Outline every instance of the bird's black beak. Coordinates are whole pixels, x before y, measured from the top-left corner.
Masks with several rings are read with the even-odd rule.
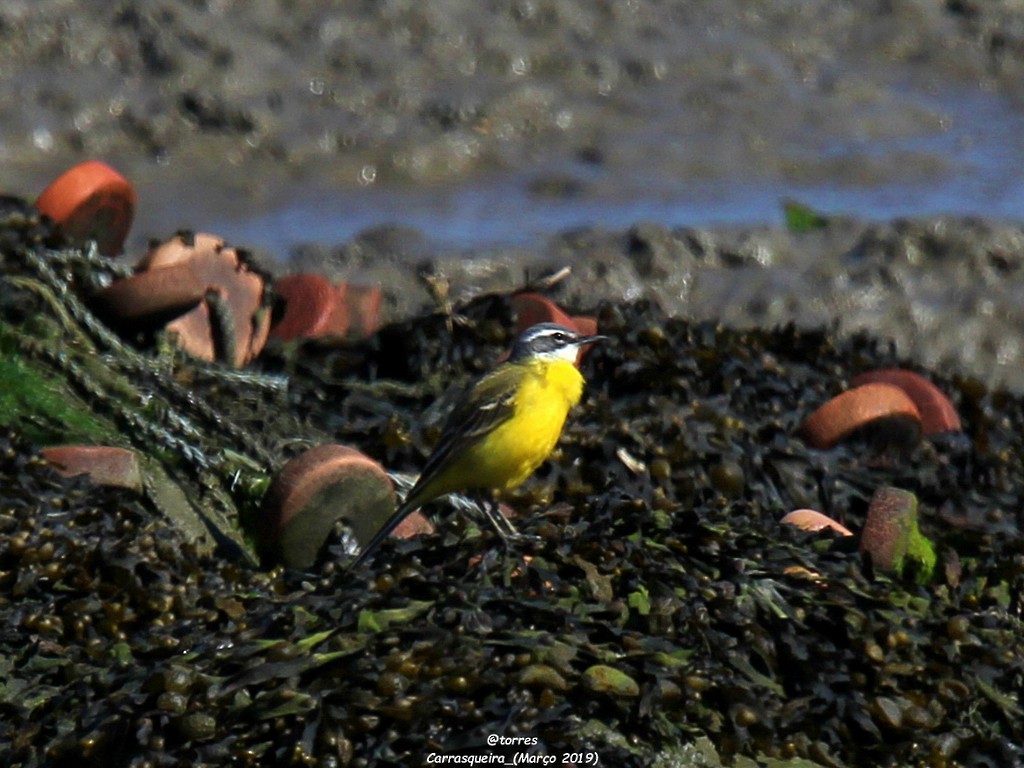
[[[599,335],[584,336],[580,337],[575,343],[579,346],[583,346],[588,345],[602,341],[608,340],[608,336],[597,334]]]

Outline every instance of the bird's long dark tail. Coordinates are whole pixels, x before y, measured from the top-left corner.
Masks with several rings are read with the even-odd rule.
[[[394,530],[404,519],[416,509],[419,503],[411,492],[406,500],[398,506],[396,510],[366,544],[349,567],[350,570],[358,567]]]

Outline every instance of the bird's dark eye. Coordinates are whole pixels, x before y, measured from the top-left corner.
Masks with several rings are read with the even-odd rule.
[[[552,335],[552,338],[556,341],[562,343],[568,342],[569,340],[568,336],[564,333],[561,332],[557,332]]]

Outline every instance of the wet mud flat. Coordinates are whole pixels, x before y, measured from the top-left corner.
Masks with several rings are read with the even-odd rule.
[[[202,229],[241,217],[258,222],[248,233],[221,232],[254,248],[273,245],[279,257],[298,242],[337,243],[349,238],[347,203],[369,188],[382,211],[363,224],[417,222],[415,202],[475,184],[516,191],[484,205],[483,218],[504,215],[538,238],[569,226],[538,222],[547,209],[578,203],[591,222],[622,226],[648,217],[668,225],[766,221],[765,208],[742,202],[753,190],[761,201],[792,194],[824,208],[885,220],[893,215],[965,213],[1012,217],[1020,210],[1019,155],[1024,37],[1021,10],[1013,3],[757,4],[740,2],[638,3],[532,0],[507,5],[451,0],[424,5],[402,1],[329,7],[307,0],[263,4],[88,1],[77,5],[10,3],[0,9],[0,157],[4,161],[3,191],[26,195],[78,160],[104,158],[140,185],[140,222],[134,246],[183,226]],[[274,211],[317,206],[282,242],[289,220],[274,219]],[[419,227],[429,236],[444,236],[444,216]],[[639,200],[653,213],[622,217]],[[671,217],[675,203],[692,212],[690,219]],[[414,202],[388,205],[388,192]],[[717,198],[709,220],[706,198]]]
[[[289,261],[272,267],[282,271],[319,271],[338,279],[384,286],[383,316],[397,320],[436,304],[437,296],[429,287],[443,284],[446,299],[458,302],[487,291],[513,291],[530,278],[569,267],[573,273],[561,289],[561,300],[577,306],[644,299],[670,315],[719,322],[738,328],[770,328],[794,323],[803,328],[834,327],[842,337],[864,331],[894,341],[899,352],[946,375],[966,376],[1024,391],[1024,315],[1024,286],[1018,278],[1024,261],[1024,228],[1017,222],[971,217],[937,216],[874,222],[843,216],[827,216],[791,203],[805,214],[779,226],[670,227],[656,222],[640,222],[624,229],[585,227],[563,232],[535,246],[454,249],[439,247],[417,229],[379,226],[337,246],[300,246]]]
[[[571,311],[591,313],[610,340],[582,363],[588,389],[551,461],[509,500],[521,530],[542,537],[532,549],[507,552],[490,532],[437,504],[438,534],[386,544],[365,570],[346,572],[342,538],[331,538],[309,571],[262,567],[190,543],[150,497],[59,478],[36,453],[42,437],[70,426],[37,411],[3,427],[0,454],[0,658],[2,665],[0,752],[10,765],[314,764],[323,766],[421,764],[432,754],[580,754],[618,765],[713,765],[741,757],[797,765],[1008,765],[1021,758],[1024,562],[1022,523],[1024,400],[971,377],[945,375],[899,355],[885,338],[795,328],[745,330],[669,316],[650,301],[569,301],[571,278],[553,293]],[[353,445],[391,469],[416,470],[434,438],[432,406],[445,391],[492,366],[512,338],[514,323],[509,295],[499,292],[387,325],[362,342],[271,346],[254,363],[253,373],[289,377],[285,399],[236,378],[182,380],[213,414],[193,439],[282,462],[305,444],[332,441]],[[950,396],[963,431],[922,438],[918,433],[866,431],[828,450],[812,449],[798,433],[806,417],[865,371],[898,366],[919,371]],[[118,411],[36,336],[63,303],[26,289],[26,253],[52,254],[33,223],[9,222],[2,233],[4,361],[69,379],[69,390],[99,422],[118,423]],[[920,502],[920,528],[939,554],[934,571],[889,573],[859,551],[856,537],[803,533],[778,521],[793,508],[817,507],[859,533],[873,495],[881,486],[909,490]],[[144,407],[138,417],[155,429],[110,433],[158,460],[175,483],[194,498],[252,492],[205,477],[175,451],[158,450],[144,437],[164,429],[162,409]],[[72,356],[78,336],[52,335],[47,346]],[[492,735],[527,738],[528,744],[489,744]]]

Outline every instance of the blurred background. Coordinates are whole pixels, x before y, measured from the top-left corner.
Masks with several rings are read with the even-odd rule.
[[[133,247],[182,226],[215,230],[231,239],[284,256],[299,242],[339,243],[376,224],[414,226],[436,243],[466,248],[498,244],[528,245],[564,229],[592,225],[620,229],[643,219],[678,227],[781,222],[780,199],[791,196],[821,210],[875,219],[942,213],[1016,218],[1024,200],[1021,66],[1024,16],[1015,2],[658,2],[591,0],[316,2],[51,2],[6,2],[0,10],[0,180],[5,191],[33,196],[68,165],[85,158],[102,158],[129,176],[141,194]]]
[[[11,1],[0,6],[0,189],[32,199],[65,168],[87,158],[105,159],[135,183],[140,199],[125,258],[137,260],[150,240],[183,228],[213,232],[263,255],[281,271],[301,269],[383,284],[391,317],[421,308],[430,299],[420,285],[399,282],[428,260],[450,280],[455,295],[520,285],[525,270],[574,265],[575,277],[562,299],[572,304],[648,296],[671,312],[737,324],[834,323],[843,331],[865,329],[895,339],[901,351],[930,366],[950,366],[984,378],[1020,385],[1024,291],[1016,279],[1024,242],[1019,223],[1024,197],[1024,9],[1016,2],[901,0],[818,2],[583,0],[397,0],[327,4],[310,0],[115,2],[92,0]],[[783,200],[795,200],[826,216],[811,232],[794,232],[783,217]]]

